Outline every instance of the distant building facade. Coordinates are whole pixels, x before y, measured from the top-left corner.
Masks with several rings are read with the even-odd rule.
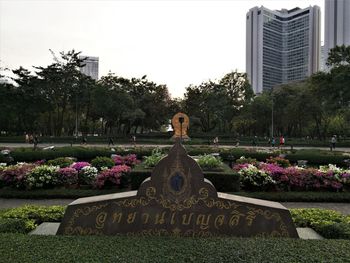
[[[85,66],[81,68],[80,69],[81,73],[91,77],[92,79],[97,80],[98,80],[99,66],[99,57],[83,56],[78,57],[81,59],[85,59],[83,63]]]
[[[325,20],[324,43],[324,54],[325,60],[327,60],[329,51],[336,46],[346,45],[346,46],[350,45],[350,0],[325,0]]]
[[[296,8],[289,10],[283,9],[279,11],[272,11],[262,6],[250,9],[246,17],[246,71],[251,85],[255,93],[260,93],[264,90],[273,88],[274,86],[294,81],[302,80],[314,73],[318,71],[320,58],[320,8],[317,6],[311,6],[304,9]]]

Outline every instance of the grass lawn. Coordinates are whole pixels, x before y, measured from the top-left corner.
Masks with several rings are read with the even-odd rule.
[[[151,237],[147,238],[86,236],[81,237],[61,236],[32,236],[17,234],[0,234],[0,262],[84,262],[216,262],[252,262],[256,263],[269,262],[344,262],[350,262],[350,242],[345,240],[306,240],[290,239],[212,238],[204,239]]]

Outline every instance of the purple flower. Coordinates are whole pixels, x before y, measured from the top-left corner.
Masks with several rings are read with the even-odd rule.
[[[83,167],[90,166],[91,166],[91,164],[87,162],[75,162],[77,163],[73,163],[70,167],[76,169],[78,171],[80,171]]]

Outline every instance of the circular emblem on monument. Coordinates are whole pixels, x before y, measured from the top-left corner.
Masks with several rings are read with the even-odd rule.
[[[187,180],[184,174],[180,171],[175,171],[168,177],[168,181],[167,183],[168,187],[167,187],[170,192],[178,196],[179,195],[181,195],[186,190],[187,186]]]

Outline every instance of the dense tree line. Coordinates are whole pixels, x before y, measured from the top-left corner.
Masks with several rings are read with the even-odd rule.
[[[79,57],[79,53],[73,50],[54,58],[55,62],[46,67],[35,67],[35,74],[31,74],[28,70],[21,67],[12,71],[15,75],[15,85],[4,82],[0,83],[0,130],[13,134],[23,134],[23,132],[35,132],[47,135],[74,135],[76,130],[85,133],[116,134],[126,134],[140,132],[159,131],[163,125],[168,125],[170,119],[178,110],[188,114],[191,120],[190,129],[192,133],[209,133],[254,136],[271,136],[273,126],[273,134],[298,137],[326,138],[333,134],[350,136],[350,46],[339,46],[331,50],[327,63],[329,69],[325,72],[319,72],[303,81],[277,86],[258,95],[254,95],[245,73],[235,72],[228,73],[221,80],[204,82],[199,85],[188,85],[183,99],[171,99],[166,86],[157,84],[144,77],[127,79],[111,73],[97,81],[80,73],[79,68],[85,64]]]
[[[10,134],[37,133],[56,136],[67,135],[73,135],[78,131],[84,133],[97,133],[101,134],[141,132],[160,129],[163,124],[167,123],[172,114],[173,104],[170,98],[167,87],[150,81],[145,77],[128,79],[116,76],[111,73],[97,81],[83,74],[78,70],[84,65],[84,61],[78,57],[80,53],[73,50],[66,53],[61,52],[59,57],[54,56],[54,63],[46,67],[35,67],[35,74],[21,67],[13,71],[15,84],[2,81],[0,85],[0,130]]]

